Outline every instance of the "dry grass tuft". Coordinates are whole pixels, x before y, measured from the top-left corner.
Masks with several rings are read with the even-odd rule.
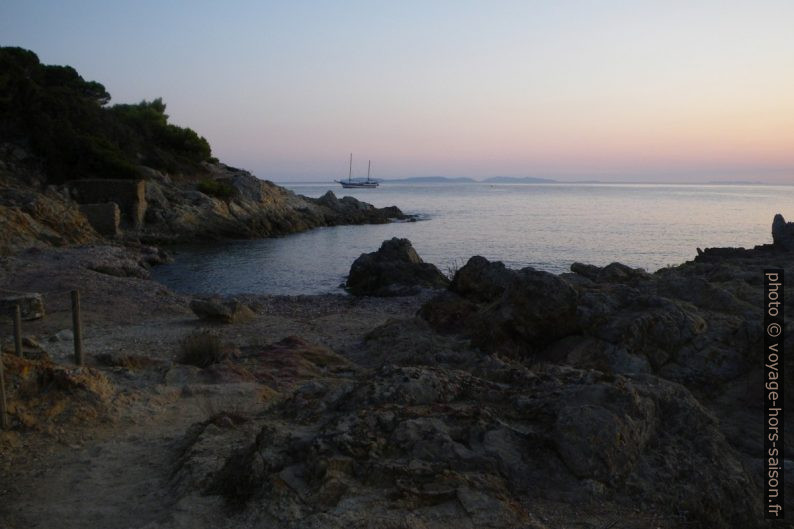
[[[222,361],[229,357],[228,353],[224,348],[219,336],[208,331],[197,331],[185,337],[180,344],[180,350],[176,361],[182,364],[192,365],[201,368],[205,368]]]

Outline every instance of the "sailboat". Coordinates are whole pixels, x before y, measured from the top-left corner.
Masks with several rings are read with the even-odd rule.
[[[379,183],[378,181],[371,178],[371,159],[368,163],[368,171],[366,180],[362,179],[352,179],[352,153],[350,154],[349,173],[348,180],[335,180],[335,182],[340,183],[343,188],[374,188],[378,187]]]

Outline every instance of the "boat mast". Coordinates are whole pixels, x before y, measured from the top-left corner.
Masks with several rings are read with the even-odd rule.
[[[371,180],[370,179],[371,165],[371,160],[368,161],[368,166],[367,181]]]
[[[349,181],[353,180],[352,179],[352,152],[350,155],[349,175]]]

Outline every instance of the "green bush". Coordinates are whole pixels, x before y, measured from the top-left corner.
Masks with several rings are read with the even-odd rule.
[[[197,190],[207,195],[208,195],[223,199],[227,199],[232,197],[236,194],[236,190],[230,183],[222,181],[207,178],[200,181],[197,185]]]
[[[201,163],[211,160],[211,150],[207,141],[193,130],[169,124],[162,99],[131,104],[108,106],[110,95],[100,83],[85,80],[70,66],[42,65],[34,52],[16,47],[0,47],[0,141],[28,145],[44,162],[49,180],[55,182],[88,177],[113,178],[134,178],[138,176],[137,166],[145,165],[172,173],[193,172],[201,169]]]

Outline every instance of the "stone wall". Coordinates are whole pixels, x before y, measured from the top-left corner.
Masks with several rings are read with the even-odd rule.
[[[145,196],[146,184],[144,180],[94,179],[75,180],[70,184],[76,196],[76,200],[81,204],[95,204],[113,202],[117,204],[120,209],[123,220],[135,229],[140,229],[143,224],[147,206]]]
[[[116,238],[120,232],[119,230],[121,214],[120,209],[115,202],[106,202],[108,203],[90,204],[84,204],[80,205],[81,212],[85,215],[91,225],[97,232],[106,237]]]

